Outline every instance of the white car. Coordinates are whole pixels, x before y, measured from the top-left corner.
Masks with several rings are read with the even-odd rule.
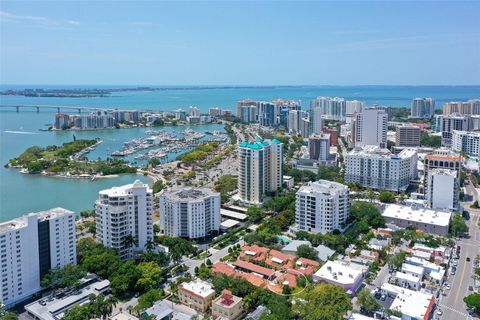
[[[438,311],[437,309],[437,315],[440,316],[444,313],[439,309]]]

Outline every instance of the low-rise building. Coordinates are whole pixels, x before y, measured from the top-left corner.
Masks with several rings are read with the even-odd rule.
[[[368,268],[357,265],[358,266],[353,266],[353,264],[347,262],[335,261],[327,261],[313,276],[314,281],[318,282],[322,280],[335,285],[341,286],[345,291],[351,295],[355,295],[360,288],[363,280]]]
[[[428,233],[446,236],[448,234],[450,222],[452,215],[450,212],[439,211],[423,208],[419,208],[394,204],[385,205],[385,208],[382,214],[386,223],[391,223],[401,228],[414,227],[423,230]]]
[[[431,318],[436,303],[435,298],[432,294],[423,293],[418,291],[411,290],[397,286],[388,283],[384,283],[381,288],[381,292],[393,299],[389,309],[400,312],[402,315],[401,320],[407,320],[416,319],[427,320]]]
[[[398,271],[397,270],[394,277],[396,281],[397,285],[398,285],[404,288],[411,289],[417,291],[421,288],[421,279],[418,278],[410,274]]]
[[[54,295],[40,299],[25,306],[25,310],[30,317],[37,320],[57,320],[63,318],[66,312],[72,308],[75,305],[83,304],[89,301],[91,295],[95,296],[108,293],[110,286],[109,280],[103,280],[99,281],[94,277],[81,279],[80,289],[74,291],[69,294],[56,296]]]
[[[212,314],[216,319],[227,320],[235,320],[240,318],[243,312],[243,302],[242,298],[232,295],[231,290],[223,290],[222,294],[212,302]]]
[[[202,280],[194,280],[196,281],[187,282],[180,284],[178,288],[178,296],[181,303],[197,311],[202,312],[207,311],[210,307],[213,299],[215,295],[215,291],[211,285],[207,282]]]

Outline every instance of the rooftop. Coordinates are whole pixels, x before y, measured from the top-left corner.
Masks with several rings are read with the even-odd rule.
[[[416,150],[412,148],[406,148],[401,151],[398,155],[392,154],[388,149],[379,147],[374,145],[365,145],[367,146],[356,147],[348,153],[347,157],[356,156],[373,158],[382,159],[396,159],[409,158],[416,154]]]
[[[397,271],[395,275],[396,278],[399,279],[405,280],[410,282],[419,283],[420,283],[421,279],[420,278],[408,273],[401,272]]]
[[[220,214],[223,216],[240,220],[245,220],[249,217],[245,214],[241,213],[226,209],[221,208],[220,210]]]
[[[267,268],[248,262],[240,260],[238,260],[233,263],[234,267],[238,267],[249,271],[252,272],[260,274],[260,275],[269,277],[273,275],[275,272],[274,270]]]
[[[450,222],[451,218],[451,213],[424,208],[418,208],[394,204],[390,204],[385,206],[385,208],[382,214],[385,217],[406,220],[434,225],[441,226],[448,226]]]
[[[40,221],[52,219],[64,216],[74,215],[74,212],[60,207],[56,207],[58,208],[54,208],[36,213],[37,214]]]
[[[315,276],[324,279],[333,281],[337,283],[344,284],[350,284],[355,283],[356,279],[362,276],[362,272],[357,268],[351,267],[349,263],[345,262],[337,261],[327,261],[315,274]]]
[[[411,290],[386,283],[382,284],[382,290],[390,293],[396,296],[389,309],[400,311],[405,316],[417,319],[426,319],[426,315],[428,315],[432,309],[435,302],[435,299],[433,295]]]
[[[217,304],[222,306],[224,308],[232,308],[242,301],[242,298],[235,296],[228,290],[223,290],[222,294],[213,301],[213,304]]]
[[[268,146],[272,144],[270,143],[281,144],[281,142],[277,139],[268,140],[264,140],[259,138],[254,141],[256,142],[243,141],[240,145],[241,148],[247,148],[256,150],[260,150]]]
[[[176,189],[170,189],[162,191],[161,196],[167,198],[172,201],[191,201],[200,200],[206,197],[212,197],[216,196],[219,197],[220,195],[219,193],[215,192],[210,189],[206,188],[201,188],[184,187]]]
[[[72,305],[86,302],[91,294],[97,295],[103,292],[108,288],[110,284],[108,280],[101,280],[93,283],[80,290],[71,293],[62,297],[45,297],[25,306],[25,309],[32,314],[36,315],[39,318],[45,320],[56,320],[63,317],[64,314]]]
[[[348,187],[340,183],[326,180],[317,180],[319,181],[308,182],[299,189],[298,193],[321,193],[327,195],[331,195],[335,194],[339,192],[346,191],[348,192]]]
[[[100,191],[99,194],[102,195],[106,195],[110,197],[121,196],[126,196],[130,194],[131,194],[131,189],[134,188],[146,188],[148,192],[149,190],[151,193],[151,190],[147,183],[145,184],[139,180],[136,180],[133,184],[129,184],[121,186],[116,186],[109,189],[105,189]]]
[[[215,289],[214,291],[212,287],[208,282],[201,280],[196,280],[189,282],[185,282],[180,285],[180,288],[182,288],[185,290],[190,292],[203,298],[206,298],[215,293]]]
[[[424,268],[420,266],[414,265],[407,263],[403,263],[402,266],[402,271],[407,272],[418,274],[423,274],[424,272]]]

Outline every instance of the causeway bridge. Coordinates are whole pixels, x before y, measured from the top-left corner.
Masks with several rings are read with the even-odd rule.
[[[54,110],[61,113],[61,110],[80,113],[90,111],[90,112],[95,111],[128,111],[151,112],[162,112],[158,110],[148,110],[126,109],[111,108],[93,107],[74,106],[46,105],[24,105],[4,104],[0,104],[0,110],[5,109],[13,109],[17,111],[15,112],[20,112],[20,110],[33,110],[39,113],[41,109]]]

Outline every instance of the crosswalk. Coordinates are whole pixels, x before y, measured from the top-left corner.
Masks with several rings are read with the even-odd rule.
[[[470,319],[470,317],[467,313],[460,311],[457,310],[448,306],[440,304],[437,305],[442,309],[451,311],[465,318],[466,319]]]

